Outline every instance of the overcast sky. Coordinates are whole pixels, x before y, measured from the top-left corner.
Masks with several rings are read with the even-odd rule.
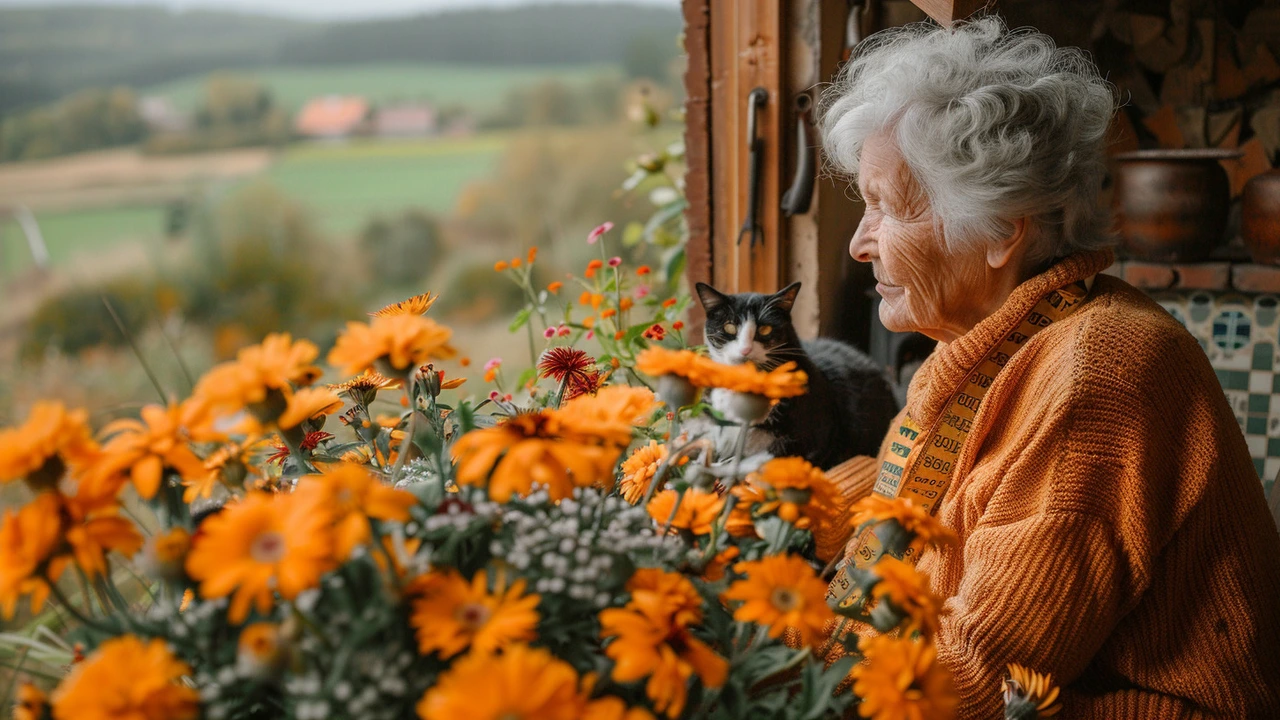
[[[0,0],[0,7],[67,5],[156,5],[178,9],[220,9],[318,19],[354,18],[420,14],[432,11],[564,2],[570,0]],[[614,4],[621,3],[678,7],[681,0],[585,0],[591,2]]]

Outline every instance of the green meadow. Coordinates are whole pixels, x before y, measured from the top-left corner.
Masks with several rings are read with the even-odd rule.
[[[412,140],[360,140],[337,144],[295,144],[286,149],[265,172],[243,182],[267,181],[290,197],[304,204],[317,228],[328,237],[338,237],[357,232],[372,215],[416,207],[446,215],[453,207],[459,192],[469,182],[488,175],[513,135],[509,133],[491,133],[468,137]],[[123,243],[141,243],[150,247],[164,241],[165,204],[157,204],[35,213],[54,264],[65,264],[84,252],[98,252]],[[19,272],[30,266],[30,254],[16,221],[0,221],[0,276]]]
[[[273,67],[260,70],[237,70],[232,74],[253,78],[267,87],[279,104],[292,113],[311,98],[332,94],[361,95],[376,104],[406,100],[426,100],[440,107],[465,106],[475,113],[483,113],[499,107],[508,91],[552,79],[571,85],[582,83],[603,75],[619,75],[619,69],[610,65],[579,65],[569,66],[541,65],[525,67],[482,67],[471,65],[370,64],[327,67]],[[193,111],[203,94],[208,75],[201,75],[145,88],[141,94],[166,96],[180,110]]]

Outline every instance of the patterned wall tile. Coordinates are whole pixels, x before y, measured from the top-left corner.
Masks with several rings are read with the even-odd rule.
[[[1171,291],[1153,294],[1153,298],[1187,329],[1205,350],[1243,433],[1261,480],[1269,487],[1280,472],[1280,299],[1273,295],[1248,296],[1237,293],[1213,293],[1202,291]]]

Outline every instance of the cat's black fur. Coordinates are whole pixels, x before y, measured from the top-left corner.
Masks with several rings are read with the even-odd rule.
[[[767,335],[755,334],[755,342],[763,348],[764,357],[754,362],[764,371],[793,360],[808,376],[808,393],[779,402],[758,429],[770,435],[769,453],[775,456],[801,456],[824,470],[856,455],[875,456],[899,408],[891,382],[873,360],[846,343],[825,337],[801,342],[791,321],[791,310],[801,284],[797,282],[772,295],[754,293],[724,294],[701,282],[695,286],[706,313],[705,338],[714,355],[736,338],[724,330],[726,323],[735,324],[740,331],[748,317],[754,317],[758,328],[767,325],[772,329]]]

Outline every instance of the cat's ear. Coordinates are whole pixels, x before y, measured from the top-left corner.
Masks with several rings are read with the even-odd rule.
[[[695,284],[695,288],[704,309],[708,313],[729,299],[726,295],[718,291],[709,285],[700,282]]]
[[[801,286],[801,282],[797,281],[789,285],[771,296],[770,300],[770,304],[789,312],[791,311]]]

